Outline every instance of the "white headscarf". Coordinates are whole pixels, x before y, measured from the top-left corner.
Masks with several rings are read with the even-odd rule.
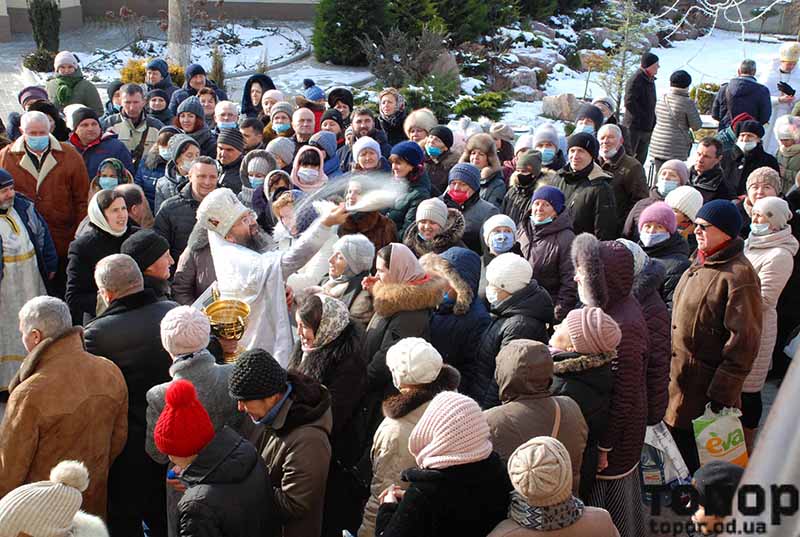
[[[88,218],[92,224],[109,234],[115,237],[120,237],[127,232],[127,227],[120,231],[114,231],[109,224],[102,210],[99,206],[98,199],[98,195],[104,190],[100,190],[94,194],[88,205]]]

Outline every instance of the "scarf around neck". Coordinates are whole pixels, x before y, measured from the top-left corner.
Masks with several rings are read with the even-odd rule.
[[[512,490],[509,508],[509,517],[522,527],[538,531],[551,531],[566,528],[577,522],[584,513],[584,503],[579,499],[573,496],[561,503],[550,506],[531,506],[519,492]]]
[[[67,76],[59,75],[56,78],[56,95],[57,104],[64,105],[68,103],[72,98],[75,86],[84,78],[76,74]]]

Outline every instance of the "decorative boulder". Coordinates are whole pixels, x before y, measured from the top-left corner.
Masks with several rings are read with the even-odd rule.
[[[578,54],[581,66],[581,70],[585,71],[592,70],[598,70],[598,66],[602,64],[602,62],[606,60],[607,56],[605,50],[595,49],[593,50],[579,50]]]
[[[531,68],[539,68],[550,74],[556,65],[566,63],[566,59],[556,51],[551,49],[537,48],[515,51],[518,60],[521,65]]]
[[[565,121],[573,121],[581,105],[574,94],[569,93],[553,96],[543,96],[542,115],[554,119]]]
[[[544,96],[544,92],[542,90],[536,89],[530,86],[524,85],[512,88],[510,92],[512,99],[524,102],[530,102],[541,101]]]

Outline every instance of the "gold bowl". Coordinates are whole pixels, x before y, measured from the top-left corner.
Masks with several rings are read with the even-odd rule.
[[[223,299],[215,301],[202,310],[209,318],[212,333],[219,338],[230,340],[240,340],[244,334],[250,312],[250,308],[248,304],[242,301],[234,299]],[[226,354],[225,359],[228,361],[235,358],[238,353],[238,349],[234,355],[230,356]]]

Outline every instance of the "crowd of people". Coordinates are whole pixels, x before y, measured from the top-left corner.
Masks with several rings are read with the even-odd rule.
[[[746,59],[713,100],[719,133],[694,141],[701,123],[686,71],[671,72],[669,92],[656,95],[659,57],[648,51],[626,86],[623,111],[607,96],[584,103],[567,138],[549,121],[518,137],[508,124],[450,129],[428,109],[410,110],[397,88],[384,88],[373,106],[358,105],[348,88],[323,89],[306,79],[304,93],[291,99],[263,73],[251,76],[237,105],[195,64],[187,67],[184,87],[174,86],[164,59],[146,64],[146,85],[111,83],[105,105],[70,51],[57,54],[53,81],[20,91],[21,114],[11,114],[0,154],[0,397],[5,407],[0,426],[0,536],[271,536],[512,536],[523,535],[639,537],[646,533],[640,461],[647,427],[665,422],[693,478],[702,503],[694,519],[704,533],[730,513],[730,502],[704,496],[707,487],[736,486],[743,470],[729,463],[700,464],[691,422],[707,409],[740,408],[748,451],[752,450],[762,415],[761,391],[771,370],[780,377],[788,362],[782,350],[797,326],[800,157],[799,43],[786,43],[758,83],[755,62]],[[216,298],[243,300],[250,309],[239,341],[217,335],[203,309]]]

